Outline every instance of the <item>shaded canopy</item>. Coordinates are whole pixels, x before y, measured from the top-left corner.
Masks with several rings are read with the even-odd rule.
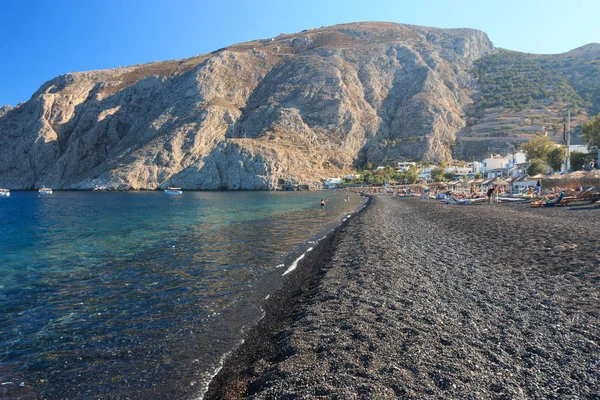
[[[562,184],[563,180],[563,176],[557,173],[547,176],[541,177],[541,184],[543,188],[551,188],[559,186],[563,186]]]
[[[500,178],[495,178],[491,183],[491,184],[498,185],[508,185],[509,183],[507,181]]]
[[[595,169],[586,173],[586,175],[581,178],[580,177],[581,183],[582,185],[591,186],[596,186],[596,187],[600,186],[600,170]]]

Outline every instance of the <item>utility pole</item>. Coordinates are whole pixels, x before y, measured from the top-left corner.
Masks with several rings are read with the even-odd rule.
[[[568,171],[570,168],[570,133],[571,135],[570,126],[570,108],[567,112],[566,131],[565,135],[566,143],[566,152],[565,167],[565,171]]]

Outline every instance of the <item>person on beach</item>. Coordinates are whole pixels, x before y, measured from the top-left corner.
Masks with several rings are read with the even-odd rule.
[[[490,185],[488,188],[487,193],[488,201],[490,205],[492,202],[492,196],[494,192],[494,187]]]

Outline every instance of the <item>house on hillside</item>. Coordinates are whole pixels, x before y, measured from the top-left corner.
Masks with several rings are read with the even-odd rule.
[[[341,178],[328,178],[324,183],[323,185],[324,189],[335,189],[343,186],[343,182]]]
[[[414,162],[397,162],[397,166],[396,171],[401,172],[407,172],[411,165],[416,167],[416,163]]]

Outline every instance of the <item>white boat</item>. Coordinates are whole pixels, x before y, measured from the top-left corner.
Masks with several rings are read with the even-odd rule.
[[[44,195],[48,194],[52,194],[53,192],[54,191],[50,188],[47,188],[43,187],[38,190],[39,194],[44,194]]]
[[[0,197],[3,196],[8,197],[10,196],[10,192],[9,189],[0,189]]]
[[[174,195],[182,194],[182,192],[181,188],[169,187],[163,191],[168,194],[176,194]]]

